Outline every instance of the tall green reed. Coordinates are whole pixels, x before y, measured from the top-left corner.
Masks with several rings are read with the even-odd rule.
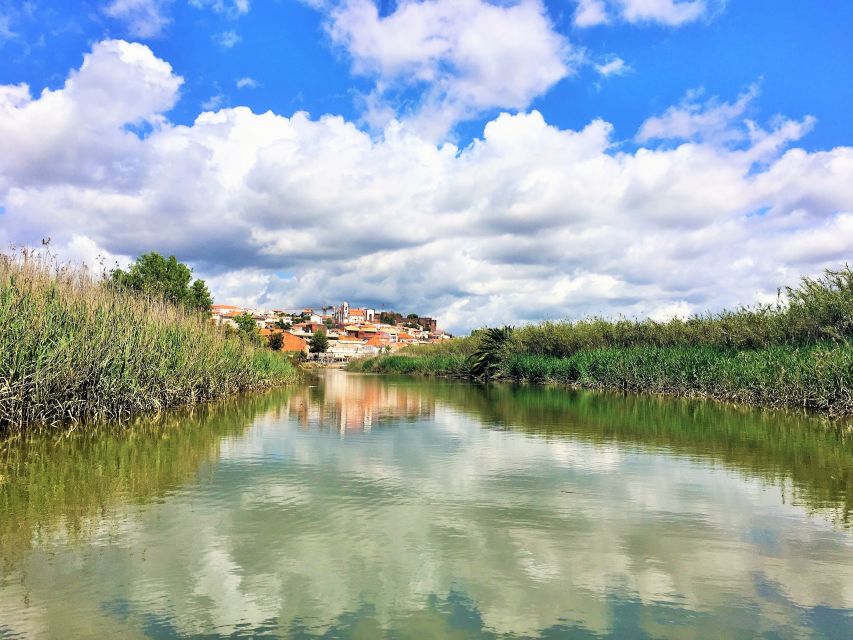
[[[55,263],[49,256],[26,251],[0,257],[0,426],[110,418],[123,418],[142,411],[158,411],[168,407],[193,404],[236,393],[293,380],[297,375],[292,365],[279,354],[251,347],[237,338],[226,336],[212,325],[208,316],[156,299],[116,290],[104,285],[85,268]]]

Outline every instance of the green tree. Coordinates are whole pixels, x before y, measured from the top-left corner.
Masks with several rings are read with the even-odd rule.
[[[396,315],[392,312],[380,312],[380,323],[392,325],[396,325]]]
[[[268,344],[269,348],[275,351],[279,351],[282,347],[284,341],[283,334],[279,332],[275,332],[268,336]]]
[[[332,319],[330,318],[325,318],[324,320],[324,324],[325,324],[327,328],[332,328],[332,327],[334,323]]]
[[[309,343],[309,350],[313,353],[322,353],[327,351],[328,347],[328,338],[324,329],[318,329],[312,336]]]
[[[210,311],[213,301],[212,297],[204,281],[200,279],[195,279],[190,288],[190,295],[187,302],[193,307],[205,311]]]
[[[253,315],[246,313],[240,315],[233,318],[238,326],[239,330],[245,333],[252,333],[257,329],[257,325]]]
[[[164,257],[156,252],[150,252],[139,256],[127,271],[117,268],[110,272],[110,282],[117,287],[143,293],[152,296],[161,296],[165,299],[176,304],[184,304],[192,308],[209,311],[212,303],[211,295],[203,280],[197,279],[192,282],[192,270],[186,265],[178,261],[175,256]]]
[[[284,319],[280,317],[275,323],[276,327],[283,330],[288,331],[292,328],[292,324]]]

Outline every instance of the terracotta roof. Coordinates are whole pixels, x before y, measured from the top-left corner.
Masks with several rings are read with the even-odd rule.
[[[303,339],[288,332],[283,332],[283,342],[281,350],[285,352],[300,351],[304,351],[307,349],[308,345]]]
[[[236,306],[223,304],[212,304],[211,307],[213,309],[240,309],[242,308]]]

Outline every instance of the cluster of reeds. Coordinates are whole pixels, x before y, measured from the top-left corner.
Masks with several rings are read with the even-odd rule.
[[[396,355],[364,361],[353,366],[362,371],[457,375],[462,371],[473,377],[493,377],[532,382],[561,382],[583,387],[701,396],[768,405],[796,405],[836,414],[853,415],[853,270],[848,267],[837,271],[826,270],[819,279],[804,278],[799,286],[782,291],[776,303],[666,321],[592,318],[575,322],[548,322],[515,328],[481,329],[463,341],[449,341],[437,348],[423,347],[418,350],[404,349]],[[459,361],[463,357],[467,363],[467,372]]]
[[[26,251],[0,257],[0,426],[108,418],[123,418],[141,411],[157,411],[168,407],[191,404],[295,379],[296,371],[287,359],[270,351],[251,347],[238,338],[226,336],[212,325],[208,316],[158,299],[121,291],[106,285],[83,267],[57,264],[48,256]]]

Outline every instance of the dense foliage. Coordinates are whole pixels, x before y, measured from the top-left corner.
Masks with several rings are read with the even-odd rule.
[[[203,280],[197,279],[192,282],[192,271],[188,266],[178,261],[175,256],[164,257],[156,252],[151,252],[139,256],[127,272],[117,267],[110,272],[110,279],[114,286],[153,297],[161,297],[171,303],[182,304],[194,309],[209,311],[212,304],[212,297]]]
[[[467,375],[480,378],[495,377],[528,382],[560,382],[588,388],[608,388],[703,396],[770,405],[797,405],[837,414],[853,414],[853,344],[853,270],[847,267],[813,279],[804,277],[799,287],[786,289],[775,304],[661,322],[642,320],[593,318],[574,322],[547,322],[523,327],[478,330],[469,338],[401,351],[395,355],[364,360],[353,364],[354,370],[435,375]]]
[[[0,426],[106,417],[119,418],[141,411],[155,411],[171,406],[197,403],[230,394],[295,379],[296,371],[287,359],[267,349],[256,349],[243,340],[215,329],[208,316],[157,296],[153,298],[97,281],[84,269],[57,265],[28,253],[16,256],[0,255]]]
[[[323,353],[327,351],[329,346],[328,338],[325,330],[319,328],[311,337],[309,343],[309,349],[311,353]]]

